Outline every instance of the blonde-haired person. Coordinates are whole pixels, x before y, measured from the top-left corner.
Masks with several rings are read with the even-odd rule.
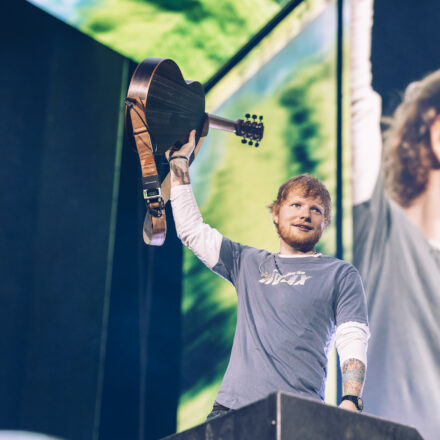
[[[435,394],[440,387],[440,287],[440,70],[408,86],[402,102],[390,120],[382,142],[380,97],[373,91],[370,59],[373,0],[350,0],[351,18],[351,127],[353,170],[354,263],[360,271],[366,286],[371,332],[369,351],[369,372],[364,391],[366,411],[399,422],[416,426],[426,440],[437,439],[440,431],[440,399]]]

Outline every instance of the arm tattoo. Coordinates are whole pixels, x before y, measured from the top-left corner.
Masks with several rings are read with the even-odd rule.
[[[343,395],[353,395],[360,396],[362,391],[363,384],[365,377],[365,373],[366,369],[364,363],[357,359],[351,358],[344,362],[342,366],[342,379]]]
[[[177,184],[180,185],[190,184],[190,179],[188,167],[188,161],[184,159],[176,159],[170,162],[170,167],[172,174],[172,181]]]

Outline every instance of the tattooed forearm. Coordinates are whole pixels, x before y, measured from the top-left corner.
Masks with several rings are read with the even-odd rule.
[[[357,359],[352,358],[344,362],[342,366],[342,377],[343,395],[353,395],[360,396],[361,394],[365,377],[365,373],[366,369],[364,363]]]
[[[179,159],[181,158],[170,161],[171,179],[171,183],[177,185],[181,185],[190,184],[190,179],[188,165],[188,161],[185,159]]]

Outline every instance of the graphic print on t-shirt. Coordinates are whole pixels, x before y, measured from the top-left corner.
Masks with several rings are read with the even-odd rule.
[[[290,272],[282,276],[275,268],[271,274],[265,272],[261,274],[261,279],[258,281],[261,283],[275,285],[282,283],[286,283],[289,285],[304,285],[306,281],[312,277],[308,275],[303,271]]]

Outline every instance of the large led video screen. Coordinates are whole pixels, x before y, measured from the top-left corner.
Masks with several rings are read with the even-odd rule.
[[[364,388],[365,410],[379,417],[415,427],[425,440],[437,440],[440,430],[440,398],[426,399],[426,391],[440,388],[440,288],[440,184],[440,74],[438,58],[438,2],[425,2],[414,9],[410,2],[404,2],[390,21],[391,4],[367,0],[352,2],[351,69],[351,131],[353,163],[353,218],[354,222],[353,259],[363,278],[366,288],[371,334],[368,355],[368,371]],[[400,29],[408,29],[403,37]]]
[[[267,207],[275,198],[279,185],[292,176],[303,173],[313,174],[324,182],[335,201],[336,189],[336,60],[337,13],[335,0],[304,0],[211,90],[207,94],[207,111],[232,120],[243,118],[245,114],[262,115],[265,126],[264,137],[258,148],[244,144],[231,133],[211,130],[191,169],[191,178],[195,194],[205,222],[209,224],[234,241],[275,252],[279,251],[279,240]],[[53,0],[30,0],[35,4],[122,54],[138,62],[147,57],[170,58],[177,62],[185,78],[205,82],[210,78],[259,30],[289,2],[273,0],[245,0],[238,2],[230,0],[73,0],[60,2]],[[232,286],[209,270],[189,251],[185,249],[183,269],[184,279],[182,303],[182,365],[180,385],[180,402],[177,416],[179,431],[201,423],[210,411],[228,362],[236,322],[236,295]],[[316,250],[329,255],[335,255],[335,227],[333,223],[326,231]],[[326,401],[336,403],[336,360],[333,353],[329,366]],[[344,215],[346,258],[350,258],[350,210],[347,205]],[[345,156],[344,201],[349,201],[349,156]]]
[[[336,180],[336,7],[334,2],[304,2],[239,65],[208,94],[207,101],[208,111],[230,119],[242,118],[247,113],[263,116],[265,127],[264,138],[258,148],[245,144],[229,133],[211,130],[191,170],[191,178],[195,194],[205,222],[219,230],[224,236],[244,244],[277,252],[279,241],[267,207],[275,198],[279,185],[292,176],[302,173],[310,173],[322,179],[334,197]],[[184,258],[183,331],[183,347],[181,393],[178,421],[179,431],[202,422],[210,410],[227,366],[234,333],[236,317],[236,296],[233,286],[210,271],[189,251],[185,250]],[[326,232],[318,247],[319,251],[331,255],[335,253],[335,229],[332,225]],[[334,369],[327,392],[334,395],[328,400],[335,403],[336,383]],[[346,226],[350,224],[350,209],[347,210]]]
[[[65,0],[29,0],[29,1],[125,56],[138,62],[147,57],[171,58],[180,66],[188,77],[202,82],[207,80],[269,20],[279,11],[286,1],[270,0],[244,0],[237,2],[230,0]]]

